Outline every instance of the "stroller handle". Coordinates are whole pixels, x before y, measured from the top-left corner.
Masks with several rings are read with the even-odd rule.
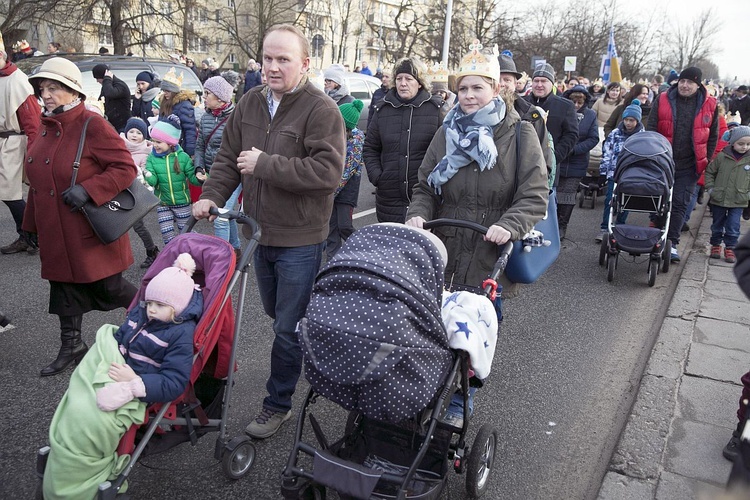
[[[259,240],[261,232],[259,224],[252,218],[243,212],[217,208],[218,207],[212,207],[208,210],[210,215],[220,217],[229,220],[235,220],[237,223],[250,226],[253,240]],[[183,231],[185,233],[192,231],[197,221],[195,217],[191,215],[188,220]]]
[[[484,235],[488,232],[488,228],[475,222],[465,220],[445,218],[440,218],[430,221],[426,221],[422,224],[424,229],[430,229],[442,226],[450,226],[473,230]],[[496,283],[498,279],[504,272],[513,250],[513,241],[509,241],[502,245],[500,253],[489,279]],[[481,285],[485,295],[489,296],[495,290],[491,290],[492,286],[486,282]]]
[[[257,247],[259,243],[261,235],[261,228],[257,221],[243,212],[221,209],[215,207],[211,207],[208,214],[230,220],[235,220],[237,223],[249,226],[252,234],[249,244],[238,260],[237,267],[243,270],[248,264],[252,255]],[[195,217],[191,215],[186,223],[182,232],[184,234],[192,231],[197,221]]]

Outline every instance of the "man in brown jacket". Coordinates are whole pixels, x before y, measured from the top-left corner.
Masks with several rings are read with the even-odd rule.
[[[222,207],[237,185],[242,181],[244,210],[258,221],[262,229],[260,244],[254,256],[257,281],[265,312],[274,319],[275,338],[271,354],[271,371],[262,410],[245,431],[253,438],[268,438],[291,416],[291,398],[301,371],[302,356],[295,333],[296,325],[305,312],[315,276],[319,268],[333,204],[333,194],[342,175],[346,148],[343,119],[334,101],[308,81],[310,43],[297,28],[282,24],[267,32],[263,45],[263,64],[267,85],[252,88],[241,100],[227,122],[222,143],[199,201],[192,207],[195,218],[207,218],[211,207]]]

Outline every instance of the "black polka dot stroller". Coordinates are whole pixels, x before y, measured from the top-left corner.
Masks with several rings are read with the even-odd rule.
[[[282,476],[282,493],[285,499],[325,498],[327,488],[337,491],[340,498],[411,499],[433,499],[439,496],[450,469],[467,474],[467,489],[471,498],[479,498],[486,490],[496,448],[497,432],[491,425],[481,426],[471,448],[465,443],[469,422],[467,397],[463,395],[464,419],[459,428],[442,421],[454,393],[468,395],[469,364],[467,352],[451,350],[441,316],[444,266],[437,247],[443,244],[432,235],[400,224],[377,224],[357,230],[317,277],[309,306],[300,325],[300,343],[304,356],[305,374],[310,386],[298,419],[294,446]],[[349,412],[343,435],[331,444],[323,428],[330,420],[318,420],[324,409],[312,407],[321,395]],[[494,280],[502,273],[512,248],[508,243],[500,256]],[[497,281],[485,281],[487,297],[494,294]],[[487,229],[477,224],[451,221],[484,233]],[[442,225],[449,221],[439,220],[427,224]],[[308,421],[313,433],[304,429]]]

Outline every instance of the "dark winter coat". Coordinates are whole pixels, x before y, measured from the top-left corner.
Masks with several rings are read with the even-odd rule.
[[[202,115],[199,126],[194,158],[193,159],[195,168],[203,168],[208,173],[214,161],[214,159],[221,145],[223,132],[229,117],[236,107],[231,103],[216,117],[209,109]]]
[[[487,227],[499,225],[511,233],[511,240],[519,240],[545,215],[548,200],[547,170],[538,137],[532,125],[524,121],[521,125],[521,161],[517,167],[516,124],[521,120],[515,110],[510,109],[500,124],[494,128],[493,135],[498,154],[497,162],[493,168],[480,171],[476,162],[460,168],[456,174],[444,184],[440,196],[427,182],[427,177],[445,155],[446,147],[445,129],[441,126],[430,145],[419,171],[419,183],[415,188],[413,201],[408,210],[408,218],[419,216],[427,220],[450,218],[472,221]],[[441,227],[433,230],[446,244],[448,259],[446,267],[446,282],[478,286],[491,272],[498,257],[498,245],[483,241],[482,236],[473,230]]]
[[[127,84],[116,76],[105,76],[102,80],[99,99],[104,98],[104,112],[108,121],[114,126],[118,133],[123,132],[127,121],[131,115],[131,95],[130,90]]]
[[[247,71],[245,75],[245,79],[244,88],[243,94],[247,92],[252,88],[257,86],[262,85],[262,80],[260,71],[256,70],[257,71]]]
[[[192,368],[193,356],[193,340],[195,328],[202,313],[203,303],[202,291],[196,290],[186,309],[176,318],[178,322],[165,322],[157,320],[148,320],[145,303],[139,304],[128,313],[127,320],[115,333],[115,338],[119,345],[126,362],[141,377],[147,394],[141,400],[148,403],[172,401],[181,395],[187,386]]]
[[[547,112],[546,126],[553,139],[556,159],[558,165],[569,156],[577,142],[578,134],[578,122],[574,105],[571,101],[563,97],[551,93],[543,98],[536,98],[532,93],[524,98],[531,103],[540,107]]]
[[[737,262],[734,267],[734,273],[738,284],[746,296],[750,298],[750,232],[741,238],[735,249],[737,260]]]
[[[149,118],[153,117],[152,102],[158,97],[160,90],[158,87],[151,87],[145,91],[140,98],[133,97],[132,110],[132,116],[142,118],[146,123],[150,123]]]
[[[242,182],[244,210],[259,223],[262,229],[260,245],[287,247],[317,244],[325,240],[329,233],[329,223],[333,205],[334,192],[341,178],[346,151],[345,129],[341,113],[334,102],[304,77],[295,91],[284,93],[272,120],[268,108],[267,97],[270,90],[267,86],[255,87],[244,96],[231,115],[223,132],[222,145],[214,160],[209,178],[204,184],[201,199],[209,199],[221,208],[238,185]],[[261,150],[253,175],[242,175],[237,168],[237,159],[241,151],[249,150],[254,147]]]
[[[182,131],[179,143],[183,150],[190,156],[194,156],[197,137],[195,114],[195,108],[193,100],[196,95],[191,91],[186,91],[182,90],[173,97],[175,103],[171,112],[180,119],[180,126]],[[160,114],[159,121],[166,121],[168,117]]]
[[[422,88],[412,101],[405,103],[400,100],[395,89],[390,89],[382,102],[376,105],[374,118],[369,127],[365,138],[364,157],[368,178],[376,189],[376,209],[378,222],[405,222],[407,208],[411,200],[413,187],[418,183],[418,171],[429,145],[442,122],[440,110],[443,100],[438,96],[432,96]]]
[[[576,114],[578,121],[578,139],[570,155],[557,166],[560,177],[583,177],[586,173],[589,163],[590,151],[599,143],[599,138],[596,113],[588,107],[592,97],[582,87],[577,86],[565,92],[564,97],[567,97],[574,92],[582,92],[586,97],[584,105]]]
[[[29,149],[25,164],[30,186],[22,230],[38,234],[41,262],[42,279],[70,283],[91,283],[124,271],[134,262],[127,232],[112,244],[104,245],[97,237],[81,212],[72,212],[60,194],[71,186],[72,168],[84,122],[90,116],[94,116],[88,126],[77,182],[82,185],[95,204],[101,205],[129,186],[136,177],[137,169],[120,135],[100,116],[88,110],[82,104],[62,113],[42,118],[40,133]]]
[[[383,85],[374,92],[369,106],[367,127],[369,128],[370,124],[375,113],[375,106],[384,99],[385,96],[389,89],[386,85]]]
[[[728,110],[732,113],[739,112],[741,119],[741,125],[750,125],[750,96],[746,96],[741,99],[733,98],[729,101],[729,106]]]

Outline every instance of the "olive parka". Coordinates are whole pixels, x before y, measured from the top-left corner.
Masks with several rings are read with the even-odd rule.
[[[429,147],[419,170],[419,178],[407,215],[407,220],[419,216],[429,221],[438,218],[451,218],[472,221],[487,227],[498,225],[511,232],[511,240],[519,240],[545,215],[548,199],[547,168],[537,134],[532,124],[521,121],[520,164],[516,165],[516,125],[521,119],[511,105],[502,122],[494,128],[494,140],[498,153],[497,161],[493,168],[481,171],[476,161],[459,169],[455,175],[442,186],[442,195],[436,194],[434,188],[427,183],[427,178],[446,153],[445,127],[439,129]],[[433,230],[446,244],[448,259],[446,266],[446,283],[479,286],[492,270],[499,254],[499,245],[483,241],[483,236],[472,230],[449,227],[440,227]]]

